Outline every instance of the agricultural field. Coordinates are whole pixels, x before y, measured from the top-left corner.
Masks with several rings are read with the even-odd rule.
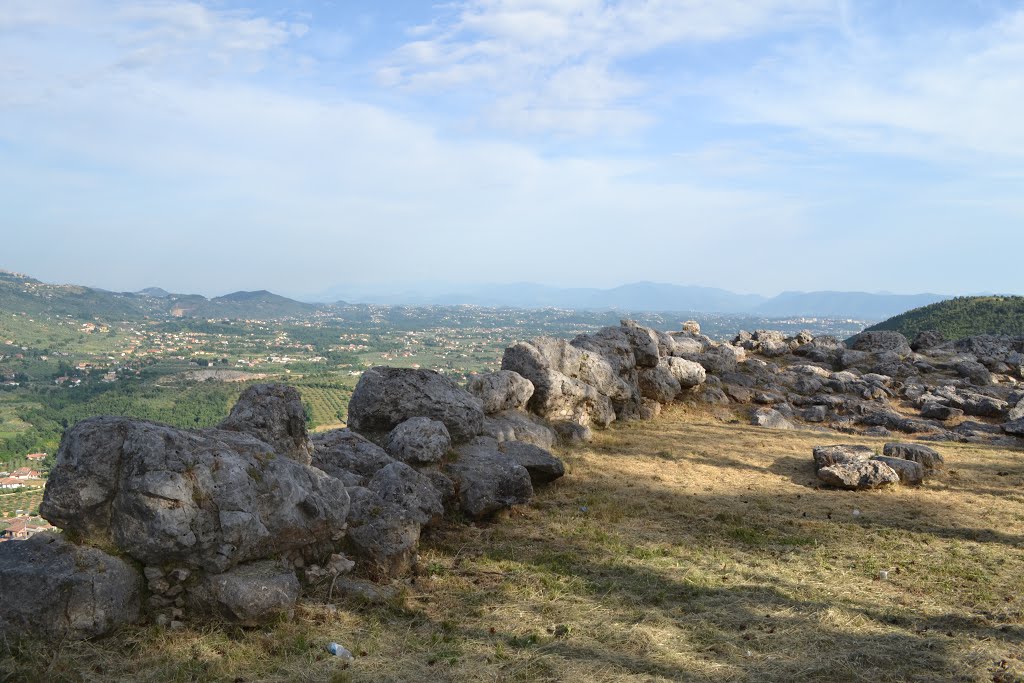
[[[9,518],[21,514],[37,514],[43,495],[43,487],[37,483],[20,489],[6,490],[0,490],[0,518]]]

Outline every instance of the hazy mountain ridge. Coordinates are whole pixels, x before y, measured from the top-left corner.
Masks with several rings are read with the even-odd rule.
[[[863,320],[878,320],[951,297],[930,293],[909,295],[856,292],[785,292],[770,298],[755,294],[741,294],[718,288],[638,281],[612,288],[563,288],[531,283],[483,285],[470,289],[422,289],[417,292],[399,292],[345,296],[345,300],[374,305],[444,306],[467,305],[531,309],[552,308],[598,311],[722,313],[776,317],[795,316],[846,317]],[[50,285],[20,274],[0,270],[0,308],[26,313],[47,312],[79,318],[112,317],[127,319],[137,317],[262,318],[291,318],[350,305],[341,300],[331,303],[306,303],[264,290],[240,291],[211,298],[195,294],[176,294],[155,286],[136,292],[114,292],[73,285]],[[336,299],[342,290],[333,290]]]

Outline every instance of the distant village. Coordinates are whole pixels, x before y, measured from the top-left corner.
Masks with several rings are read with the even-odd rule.
[[[46,474],[41,465],[47,458],[47,453],[33,453],[25,456],[30,465],[17,468],[9,472],[0,470],[0,542],[23,540],[43,531],[52,530],[52,526],[37,514],[38,505],[41,500]]]

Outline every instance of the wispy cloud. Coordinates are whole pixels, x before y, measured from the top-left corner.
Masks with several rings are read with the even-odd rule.
[[[511,128],[581,134],[630,130],[651,121],[639,96],[647,94],[653,82],[623,62],[675,45],[727,41],[821,22],[834,15],[835,4],[827,0],[689,0],[618,0],[472,0],[451,5],[445,17],[411,32],[415,39],[402,46],[378,73],[383,83],[425,93],[470,88],[481,89],[491,104],[484,109],[494,123]]]
[[[1024,9],[1002,15],[981,27],[921,27],[917,32],[886,37],[849,33],[842,42],[809,41],[765,57],[753,71],[708,84],[707,93],[727,104],[737,122],[787,127],[850,149],[943,162],[989,164],[994,160],[1020,160],[1024,155],[1024,17]]]

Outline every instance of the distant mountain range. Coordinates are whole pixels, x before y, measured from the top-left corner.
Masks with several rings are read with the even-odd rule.
[[[790,317],[794,316],[847,318],[870,321],[881,320],[913,308],[952,298],[932,293],[909,295],[855,292],[786,292],[771,298],[750,294],[740,294],[717,288],[641,282],[608,289],[586,288],[561,288],[529,283],[480,286],[462,290],[457,289],[383,294],[363,293],[345,298],[365,304],[408,305],[468,305],[521,308],[556,308],[598,311],[746,314],[763,317]],[[191,294],[175,294],[154,286],[137,292],[114,292],[73,285],[51,285],[20,274],[0,270],[0,309],[27,313],[40,312],[84,318],[182,317],[251,319],[296,318],[349,305],[342,301],[330,303],[305,303],[266,291],[238,292],[212,298]]]
[[[552,307],[586,310],[709,312],[731,314],[748,314],[769,317],[804,316],[829,317],[848,317],[863,320],[881,320],[903,311],[950,298],[945,295],[929,293],[906,295],[881,293],[820,291],[816,292],[786,292],[770,298],[754,294],[739,294],[724,289],[648,282],[639,282],[608,289],[586,288],[561,288],[529,283],[478,286],[471,289],[443,289],[382,293],[337,289],[331,291],[335,296],[344,295],[347,300],[379,304],[432,305],[470,304],[483,306],[535,308]]]

